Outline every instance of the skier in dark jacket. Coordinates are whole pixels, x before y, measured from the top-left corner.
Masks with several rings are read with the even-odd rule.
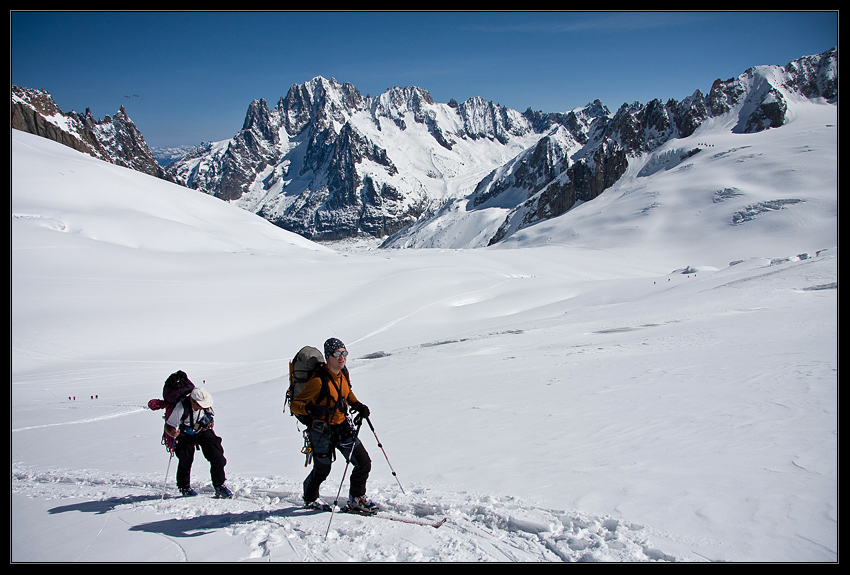
[[[199,447],[210,464],[210,474],[217,498],[232,498],[232,493],[224,484],[226,479],[224,470],[226,463],[221,438],[213,432],[214,418],[212,397],[204,388],[194,388],[187,399],[176,404],[165,424],[165,433],[176,439],[174,453],[178,457],[177,486],[183,496],[194,496],[198,493],[190,486],[190,478],[195,450]]]
[[[351,510],[370,513],[377,510],[377,506],[366,497],[366,484],[371,468],[370,456],[358,438],[347,415],[349,407],[361,417],[369,417],[369,411],[353,393],[345,364],[348,353],[343,343],[334,337],[324,343],[326,363],[318,368],[322,372],[313,375],[304,388],[292,401],[291,409],[294,414],[309,417],[310,424],[307,431],[312,449],[313,469],[304,482],[303,499],[307,507],[322,507],[317,501],[320,486],[330,473],[334,449],[339,451],[354,468],[351,473],[348,506]]]

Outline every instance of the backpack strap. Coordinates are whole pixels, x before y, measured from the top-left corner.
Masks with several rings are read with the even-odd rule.
[[[195,431],[196,434],[211,428],[214,417],[214,413],[211,407],[209,408],[202,408],[201,411],[204,415],[196,422],[191,400],[189,396],[187,396],[181,400],[184,412],[180,422],[182,426],[188,417],[188,423],[187,427],[194,430],[195,424],[205,418],[209,421],[204,425]]]
[[[331,381],[331,377],[324,368],[326,364],[322,364],[311,374],[311,378],[314,374],[319,377],[322,383],[321,389],[315,400],[316,403],[323,402],[329,397],[329,386]],[[339,410],[339,404],[348,400],[342,397],[341,389],[339,389],[334,383],[334,387],[337,392],[338,402],[334,405],[330,406],[332,409],[332,414]],[[347,367],[343,367],[341,371],[350,389],[350,376]]]
[[[324,402],[329,395],[329,376],[325,368],[326,364],[320,363],[308,376],[308,380],[315,376],[319,377],[321,384],[320,390],[314,401],[316,403]]]
[[[183,414],[181,418],[181,424],[188,418],[189,423],[189,427],[194,427],[194,412],[192,406],[191,400],[189,396],[185,396],[180,402],[183,408]]]

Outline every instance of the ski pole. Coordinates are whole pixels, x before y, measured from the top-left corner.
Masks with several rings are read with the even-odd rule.
[[[174,451],[170,449],[170,457],[169,457],[167,469],[164,481],[163,491],[162,493],[161,500],[164,500],[164,496],[167,489],[167,484],[168,478],[170,471],[170,466],[174,455]]]
[[[392,474],[396,479],[403,494],[405,493],[403,488],[396,474],[383,447],[381,442],[376,433],[374,427],[371,423],[370,419],[366,416],[366,420],[376,440],[378,445],[381,449],[390,468]]]
[[[339,499],[344,481],[347,473],[353,451],[356,446],[357,440],[362,422],[358,422],[352,442],[352,447],[347,456],[346,457],[346,464],[335,501],[331,509],[331,515],[326,532],[325,539],[327,539],[335,511],[334,511],[338,504]]]

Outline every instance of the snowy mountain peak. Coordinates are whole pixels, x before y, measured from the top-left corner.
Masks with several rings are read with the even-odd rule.
[[[372,114],[377,117],[396,118],[403,118],[408,112],[418,117],[425,113],[425,108],[435,103],[428,91],[417,87],[396,87],[388,90],[374,99]]]
[[[531,132],[532,128],[527,118],[517,111],[487,101],[480,97],[473,97],[460,104],[457,111],[463,122],[464,133],[473,139],[484,138],[495,140],[506,145],[513,137],[523,137]]]
[[[273,111],[260,99],[250,104],[241,132],[227,142],[209,148],[207,154],[194,154],[172,164],[168,170],[178,182],[240,205],[285,228],[313,239],[330,239],[363,235],[387,236],[414,222],[431,202],[458,193],[453,190],[472,173],[485,174],[541,137],[522,114],[476,98],[455,107],[435,103],[427,91],[417,87],[393,88],[375,98],[364,98],[354,86],[318,77],[304,84],[292,86]]]
[[[789,98],[802,98],[837,103],[838,83],[837,60],[837,47],[816,56],[806,56],[789,63],[785,67],[763,65],[750,68],[738,77],[723,81],[719,79],[714,82],[704,104],[713,116],[736,112],[738,120],[733,128],[734,132],[751,133],[782,126],[786,120]]]
[[[303,84],[294,84],[283,98],[279,100],[276,110],[279,116],[278,120],[289,136],[297,136],[311,121],[315,121],[320,130],[329,127],[333,121],[340,125],[345,124],[352,113],[363,108],[365,100],[356,88],[348,83],[340,84],[333,78],[329,80],[319,76]]]

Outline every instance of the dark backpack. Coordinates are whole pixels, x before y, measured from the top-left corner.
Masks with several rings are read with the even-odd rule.
[[[165,409],[164,420],[169,418],[176,404],[186,399],[194,388],[194,384],[190,381],[186,373],[181,370],[170,375],[166,380],[163,387],[162,395],[162,399],[151,399],[148,403],[149,409],[154,410]],[[167,451],[173,452],[175,439],[163,431],[161,442],[165,446]]]
[[[168,403],[175,404],[191,393],[195,386],[189,379],[186,373],[181,370],[170,375],[165,381],[162,394],[162,398]]]
[[[301,393],[309,380],[315,375],[319,376],[322,382],[322,386],[319,395],[316,400],[318,402],[324,399],[328,394],[329,376],[324,368],[325,362],[322,352],[315,347],[305,346],[299,351],[289,363],[289,383],[284,404],[284,412],[288,403],[290,415],[294,416],[303,424],[310,425],[309,417],[292,413],[291,408],[291,401]],[[342,371],[350,386],[350,379],[346,366]]]

